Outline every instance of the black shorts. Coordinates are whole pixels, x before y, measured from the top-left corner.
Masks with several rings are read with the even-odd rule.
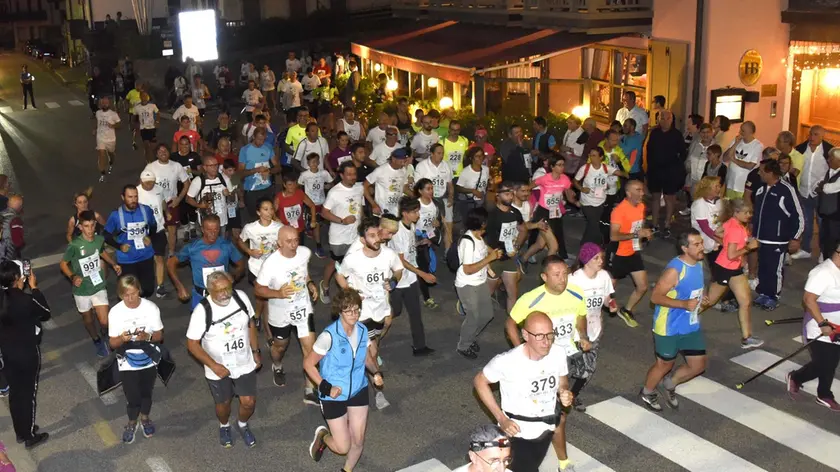
[[[249,269],[247,272],[247,279],[248,283],[252,286],[254,286],[257,276],[258,275],[253,274]]]
[[[381,333],[385,326],[384,322],[377,322],[371,319],[369,319],[362,322],[368,329],[368,338],[373,339],[377,338]]]
[[[366,386],[352,397],[345,401],[340,401],[321,399],[321,408],[323,416],[327,420],[336,419],[344,416],[347,412],[349,407],[360,407],[369,406],[369,392]]]
[[[206,379],[215,404],[223,404],[231,401],[234,395],[241,397],[255,397],[257,392],[256,370],[234,379],[228,376],[222,379],[216,380]]]
[[[233,217],[228,216],[228,222],[227,227],[231,229],[242,229],[241,214],[241,209],[237,209],[236,215]]]
[[[730,278],[744,274],[742,268],[734,269],[728,269],[721,266],[715,262],[710,263],[710,270],[713,281],[719,285],[728,286]]]
[[[155,256],[166,256],[168,241],[166,234],[166,231],[162,230],[157,232],[150,237]]]
[[[141,139],[144,141],[155,142],[156,140],[156,129],[152,128],[153,129],[141,129],[140,132]]]
[[[648,173],[648,190],[652,193],[661,193],[667,195],[675,195],[684,185],[684,178],[679,174],[678,176],[670,175],[671,176],[665,175],[652,174]]]
[[[307,337],[315,332],[314,325],[314,315],[309,314],[305,325],[302,324],[298,325],[291,324],[284,326],[278,327],[268,324],[269,331],[274,339],[285,340],[291,338],[293,330],[296,330],[296,333],[299,339],[303,337]],[[306,326],[306,330],[302,329]],[[303,332],[307,330],[309,332]]]
[[[645,269],[643,261],[640,253],[637,252],[629,256],[620,256],[614,253],[611,259],[609,271],[614,279],[620,280],[635,272],[644,271]]]

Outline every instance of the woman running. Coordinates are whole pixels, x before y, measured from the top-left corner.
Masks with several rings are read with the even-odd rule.
[[[74,195],[74,201],[75,213],[68,219],[66,234],[66,239],[68,243],[81,234],[79,215],[83,212],[89,210],[90,200],[92,199],[93,187],[88,187],[87,189]],[[95,234],[101,234],[106,221],[98,212],[94,212],[97,222]]]
[[[467,214],[472,208],[483,207],[489,183],[489,171],[488,167],[484,165],[485,153],[480,147],[470,147],[464,155],[463,160],[463,169],[455,182],[455,192],[456,196],[455,207],[456,218],[463,222]]]
[[[752,216],[752,208],[747,200],[740,198],[725,201],[721,215],[721,226],[717,232],[722,241],[720,252],[711,266],[712,283],[708,291],[708,304],[701,305],[699,313],[703,312],[718,301],[728,288],[733,292],[739,305],[738,314],[741,332],[741,343],[743,349],[755,348],[763,345],[764,341],[752,335],[751,330],[751,317],[750,313],[751,293],[747,277],[743,271],[744,256],[758,247],[759,243],[755,238],[751,237],[748,225]]]
[[[562,217],[565,212],[565,204],[567,200],[574,205],[579,205],[572,189],[572,182],[565,174],[565,157],[556,153],[548,158],[549,173],[534,180],[535,188],[539,190],[539,198],[538,203],[534,210],[531,221],[536,222],[546,220],[557,242],[557,255],[564,259],[568,258],[565,243]]]
[[[283,225],[279,222],[274,220],[275,210],[273,202],[267,197],[263,197],[256,202],[258,220],[245,225],[239,237],[235,242],[242,252],[249,255],[248,268],[248,282],[253,286],[259,273],[263,263],[277,248],[278,232]],[[255,303],[254,307],[257,320],[263,320],[262,316],[266,311],[267,300],[255,295]],[[268,324],[264,323],[267,330]]]
[[[343,470],[353,471],[362,454],[369,407],[368,381],[366,371],[370,372],[375,386],[380,389],[384,386],[383,378],[372,356],[366,355],[369,343],[367,329],[359,320],[362,300],[358,292],[352,289],[343,289],[332,298],[332,313],[339,318],[327,327],[317,338],[311,351],[304,360],[304,368],[308,376],[318,387],[322,413],[329,427],[320,426],[316,429],[314,438],[309,448],[310,455],[316,462],[320,460],[326,447],[337,454],[346,456]]]
[[[534,229],[529,232],[528,248],[518,260],[519,267],[523,273],[527,273],[527,266],[532,263],[536,263],[535,255],[544,248],[546,251],[546,255],[556,254],[558,249],[558,243],[550,227],[546,230]],[[531,221],[533,214],[533,207],[530,200],[532,195],[532,186],[526,183],[518,183],[514,185],[514,197],[512,206],[520,212],[524,221]]]
[[[415,194],[420,201],[420,217],[416,225],[416,235],[420,244],[417,248],[417,263],[420,270],[429,273],[435,273],[437,262],[435,248],[440,246],[442,238],[442,214],[439,201],[434,199],[434,184],[430,179],[422,178],[416,182],[414,189]],[[429,287],[431,286],[422,277],[418,277],[419,284],[425,307],[435,309],[439,307],[434,298],[430,296]],[[430,241],[424,245],[423,241]]]
[[[298,231],[300,239],[299,241],[300,245],[304,245],[304,233],[307,227],[304,221],[305,212],[303,210],[304,205],[309,208],[310,226],[316,243],[320,245],[320,235],[317,218],[318,212],[316,206],[312,201],[305,193],[298,183],[300,175],[297,171],[292,170],[283,173],[283,190],[275,195],[275,205],[277,217],[282,224],[291,226]]]

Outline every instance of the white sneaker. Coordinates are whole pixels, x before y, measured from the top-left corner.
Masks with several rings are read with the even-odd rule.
[[[755,291],[757,289],[758,283],[758,279],[756,278],[753,278],[749,279],[749,285],[751,289],[751,290]]]
[[[381,410],[391,405],[385,397],[383,392],[379,391],[378,390],[375,396],[375,404],[378,410]]]
[[[690,207],[688,207],[684,209],[679,211],[679,214],[682,216],[687,216],[691,214],[691,211]]]
[[[664,196],[663,194],[660,198],[660,205],[661,207],[665,206],[666,203],[665,202]]]
[[[795,253],[791,255],[791,258],[795,260],[802,259],[807,259],[811,258],[811,254],[812,253],[801,250],[800,250]]]

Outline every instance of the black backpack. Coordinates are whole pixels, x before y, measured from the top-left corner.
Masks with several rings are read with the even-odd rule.
[[[461,261],[459,260],[458,249],[461,240],[465,239],[471,241],[475,247],[475,242],[471,236],[466,235],[462,235],[459,239],[457,243],[452,245],[447,251],[445,256],[446,262],[447,267],[449,268],[450,272],[455,273],[461,265]]]
[[[244,302],[240,297],[237,291],[233,289],[232,297],[239,307],[238,309],[226,316],[213,322],[212,315],[212,310],[211,305],[207,297],[202,298],[199,303],[205,309],[205,321],[206,325],[202,340],[213,325],[217,324],[224,321],[241,312],[249,313]]]

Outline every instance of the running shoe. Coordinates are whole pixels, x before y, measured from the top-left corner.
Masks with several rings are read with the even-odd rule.
[[[412,348],[412,355],[415,357],[422,357],[427,356],[432,354],[435,350],[426,346],[418,349],[416,348]]]
[[[671,238],[672,235],[671,230],[669,227],[665,227],[662,232],[661,238],[667,239]]]
[[[134,142],[133,140],[132,145],[133,150],[137,150],[137,145],[135,140]]]
[[[326,448],[326,444],[323,439],[329,434],[329,430],[324,426],[319,426],[316,430],[312,441],[309,448],[310,457],[316,462],[320,461],[322,457],[323,453]]]
[[[435,301],[433,297],[431,297],[424,301],[424,304],[427,308],[432,309],[438,309],[440,305]]]
[[[562,468],[558,467],[558,472],[575,472],[575,468],[573,464],[569,463],[565,468]]]
[[[476,352],[470,349],[464,350],[456,349],[456,352],[462,356],[468,359],[473,360],[477,358],[478,356]]]
[[[256,445],[256,441],[255,437],[247,425],[243,426],[239,426],[238,428],[245,444],[248,448],[252,448]]]
[[[582,413],[586,411],[586,406],[578,397],[574,397],[573,401],[573,405],[572,405],[575,410]],[[568,470],[568,468],[566,469],[562,469],[564,470]]]
[[[329,287],[324,284],[324,280],[319,281],[319,291],[320,299],[323,303],[327,305],[331,303],[331,299],[329,293]]]
[[[652,234],[656,234],[660,231],[658,226],[655,225],[651,227],[651,230]]]
[[[125,426],[124,431],[122,435],[122,442],[125,444],[130,444],[134,442],[137,430],[139,426],[139,423],[132,424],[134,425],[129,424]]]
[[[756,278],[750,278],[748,282],[751,290],[755,291],[757,289],[758,283],[758,279]]]
[[[309,405],[316,406],[320,406],[320,399],[317,394],[313,391],[309,391],[304,394],[303,403]]]
[[[788,372],[786,375],[786,388],[788,395],[792,400],[796,400],[800,391],[801,385],[796,383],[792,376],[793,372]]]
[[[382,410],[390,406],[390,402],[386,399],[382,391],[377,391],[375,397],[375,404],[378,410]]]
[[[286,375],[283,369],[281,368],[279,369],[273,369],[273,381],[276,386],[280,387],[284,387],[286,384]]]
[[[105,174],[102,174],[99,179],[99,182],[102,183],[106,182],[106,178]]]
[[[629,310],[625,308],[620,308],[617,314],[625,323],[629,327],[634,328],[639,326],[638,322],[636,321],[633,313]]]
[[[639,393],[640,398],[643,404],[651,410],[658,412],[662,412],[662,407],[659,401],[659,394],[655,391],[649,394],[645,394],[643,388]]]
[[[9,396],[10,388],[8,385],[7,387],[0,389],[0,398]]]
[[[109,353],[108,349],[104,341],[101,338],[93,342],[96,352],[97,357],[102,358],[108,357]]]
[[[37,433],[33,435],[33,437],[24,441],[24,445],[26,449],[31,449],[43,443],[49,438],[49,434],[45,432],[41,433]]]
[[[111,162],[109,162],[108,171],[107,169],[107,174],[110,175],[112,174],[113,163]]]
[[[220,444],[225,448],[231,448],[233,444],[231,428],[230,426],[223,426],[219,428]]]
[[[797,260],[800,259],[810,259],[812,256],[810,252],[804,251],[800,249],[800,250],[795,253],[790,255],[791,259]]]
[[[670,390],[665,387],[664,382],[660,382],[659,386],[664,394],[665,400],[667,405],[673,409],[678,409],[679,403],[675,389]]]
[[[459,300],[457,301],[456,302],[456,310],[457,312],[460,316],[465,317],[466,315],[466,313],[460,300]]]
[[[480,351],[480,347],[478,343],[477,342],[473,342],[470,347],[469,349],[475,352],[475,353],[479,353]]]
[[[766,311],[772,311],[778,308],[779,304],[778,300],[771,297],[764,295],[762,295],[754,301],[754,304]]]
[[[521,260],[523,259],[521,257],[517,255],[515,259],[517,265],[520,271],[523,275],[527,275],[528,273],[528,266],[529,262],[525,260]]]
[[[531,256],[528,260],[528,263],[531,264],[536,264],[537,262],[537,260],[535,256]]]
[[[316,248],[314,252],[317,258],[318,257],[320,259],[324,259],[326,256],[326,254],[323,248],[321,247],[316,247]]]
[[[714,306],[714,308],[723,313],[737,312],[739,307],[736,301],[732,300],[724,301],[719,303]]]
[[[764,341],[754,336],[750,336],[747,338],[742,340],[741,345],[741,349],[748,349],[757,348],[763,345]]]
[[[692,208],[688,207],[684,209],[679,211],[679,214],[682,216],[687,216],[691,214],[691,209]]]
[[[766,295],[760,294],[753,300],[753,305],[759,307],[763,308],[766,303],[770,300],[770,297]]]
[[[149,419],[143,421],[141,419],[141,429],[143,434],[146,438],[150,438],[156,433],[156,428],[153,422]]]
[[[167,293],[163,285],[158,285],[155,290],[155,294],[156,298],[164,298],[167,294]]]
[[[831,410],[831,411],[840,412],[840,404],[837,403],[834,398],[819,398],[815,399],[817,404],[825,407]]]

